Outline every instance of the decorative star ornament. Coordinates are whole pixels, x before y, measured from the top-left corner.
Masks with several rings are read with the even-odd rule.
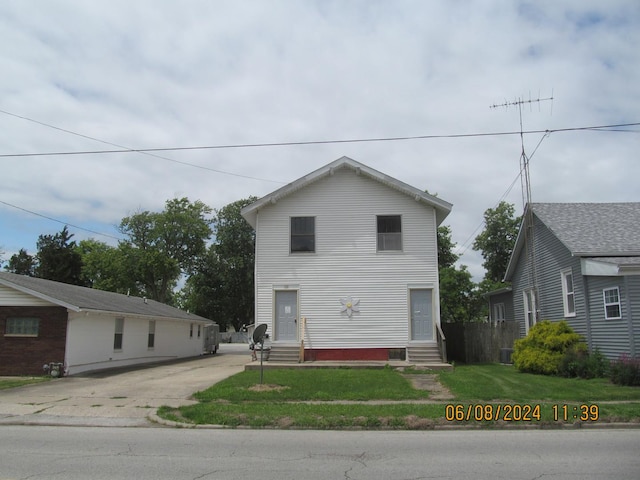
[[[346,313],[349,318],[353,317],[352,316],[353,312],[359,312],[359,306],[360,300],[350,296],[345,298],[341,298],[340,301],[342,305],[341,308],[341,313]]]

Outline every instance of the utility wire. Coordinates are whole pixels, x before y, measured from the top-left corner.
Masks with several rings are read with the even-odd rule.
[[[284,184],[285,182],[274,180],[255,177],[221,170],[177,160],[167,157],[152,153],[148,151],[132,149],[128,147],[104,140],[45,123],[31,118],[5,111],[0,109],[0,113],[4,114],[25,120],[53,129],[66,133],[119,148],[125,149],[126,152],[136,152],[145,155],[188,166],[227,175],[273,183]]]
[[[0,200],[0,204],[4,204],[5,205],[28,213],[49,220],[80,230],[110,238],[117,240],[123,240],[123,239],[112,235],[99,232],[89,229],[75,225],[38,213],[12,204],[4,201]]]
[[[286,142],[238,144],[177,147],[128,149],[114,150],[74,151],[7,154],[0,154],[0,158],[19,157],[54,156],[129,153],[143,153],[169,151],[180,151],[226,149],[253,148],[318,145],[375,142],[401,141],[435,139],[487,137],[545,133],[546,134],[573,131],[597,130],[609,128],[640,126],[640,122],[632,123],[598,126],[576,127],[546,130],[538,130],[503,132],[474,133],[466,134],[426,135],[412,136],[367,138]]]

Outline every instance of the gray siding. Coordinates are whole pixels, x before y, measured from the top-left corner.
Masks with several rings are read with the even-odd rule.
[[[630,321],[632,328],[633,348],[630,354],[634,356],[640,356],[640,276],[639,275],[626,277],[628,282],[627,287],[630,311],[629,314],[631,317]]]
[[[534,276],[537,289],[537,299],[538,321],[545,320],[559,321],[566,320],[576,332],[588,338],[584,290],[581,279],[580,258],[572,257],[569,251],[538,218],[534,216],[534,233],[533,240],[534,248],[535,270],[532,271],[524,247],[517,263],[512,280],[514,312],[516,320],[521,324],[520,332],[523,337],[526,333],[524,310],[523,291],[534,286]],[[573,275],[576,313],[575,317],[565,318],[564,313],[561,271],[570,267]]]
[[[492,295],[489,298],[489,311],[490,319],[495,322],[496,320],[493,315],[494,315],[494,305],[502,303],[504,305],[505,315],[505,321],[514,321],[515,319],[513,301],[513,292],[504,292],[504,293]]]
[[[267,324],[269,333],[273,331],[274,291],[283,288],[298,289],[299,316],[308,318],[304,345],[308,348],[396,348],[405,346],[410,338],[408,296],[409,288],[433,288],[433,320],[439,322],[439,305],[435,210],[396,190],[348,169],[340,170],[260,210],[257,217],[256,266],[256,322]],[[376,252],[376,215],[402,214],[402,252]],[[316,253],[291,253],[289,249],[289,220],[291,216],[315,216]],[[341,310],[340,298],[349,296],[360,299],[359,310],[350,319]]]
[[[598,347],[609,359],[615,359],[624,353],[631,354],[632,338],[630,327],[634,321],[628,308],[629,304],[637,306],[640,299],[640,285],[637,277],[629,277],[630,282],[625,282],[625,277],[608,276],[604,277],[588,277],[587,283],[589,290],[591,329],[593,348]],[[621,301],[621,319],[605,319],[603,289],[611,288],[618,287]],[[634,333],[638,337],[639,321],[636,317]],[[627,284],[631,286],[631,302],[626,301],[629,294]]]

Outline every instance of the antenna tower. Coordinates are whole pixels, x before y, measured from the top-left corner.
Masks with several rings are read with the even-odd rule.
[[[537,294],[537,279],[534,246],[533,214],[531,206],[532,201],[529,165],[530,160],[525,151],[522,114],[523,106],[528,105],[531,110],[534,104],[540,106],[540,102],[553,101],[553,90],[551,96],[547,98],[540,98],[532,99],[529,93],[529,100],[519,97],[512,101],[506,101],[501,104],[494,104],[489,107],[493,109],[501,107],[507,109],[511,107],[517,107],[519,114],[521,147],[520,164],[520,172],[522,197],[524,212],[523,225],[525,244],[525,249],[529,263],[529,272],[531,288],[525,301],[525,308],[527,317],[524,321],[528,323],[527,329],[537,322],[538,314],[540,310],[540,306]]]

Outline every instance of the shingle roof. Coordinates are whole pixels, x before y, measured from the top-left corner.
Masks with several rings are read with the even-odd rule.
[[[65,307],[75,311],[103,311],[126,315],[137,315],[195,321],[212,321],[153,300],[146,300],[142,298],[88,288],[37,278],[4,272],[0,272],[0,284],[23,292]]]
[[[575,256],[605,256],[609,257],[624,256],[640,256],[640,202],[632,203],[532,203],[533,212]]]
[[[348,168],[377,181],[389,187],[397,190],[421,202],[434,208],[438,226],[447,217],[452,208],[452,204],[369,167],[348,157],[344,156],[266,195],[255,202],[244,207],[241,211],[242,216],[255,228],[258,210],[268,204],[275,203],[280,199],[297,191],[331,174],[335,171],[344,168]]]

